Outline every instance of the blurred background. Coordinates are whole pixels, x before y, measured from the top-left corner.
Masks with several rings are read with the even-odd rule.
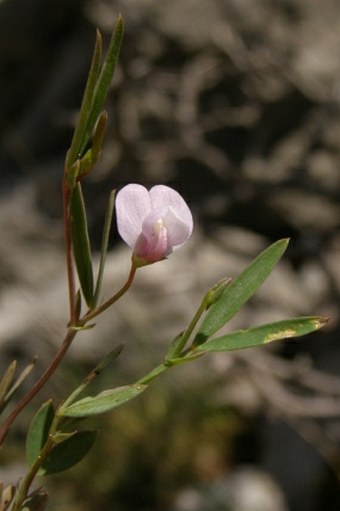
[[[172,370],[135,401],[99,419],[100,439],[86,461],[64,474],[39,482],[48,486],[52,494],[49,510],[70,511],[336,511],[340,509],[338,476],[340,468],[340,361],[339,332],[340,252],[340,3],[336,0],[41,0],[1,0],[0,5],[0,316],[1,370],[15,357],[21,368],[36,354],[40,355],[31,382],[47,364],[62,339],[67,315],[60,186],[63,166],[89,66],[97,26],[107,42],[118,12],[123,13],[126,30],[120,59],[107,106],[110,118],[102,159],[84,185],[94,252],[97,258],[109,190],[131,182],[168,184],[179,190],[191,206],[197,227],[189,244],[169,260],[140,270],[132,291],[99,321],[96,329],[80,334],[66,361],[42,394],[20,417],[1,456],[0,478],[11,483],[25,472],[23,449],[27,423],[43,399],[53,394],[57,400],[71,391],[101,357],[124,340],[126,347],[116,362],[96,383],[98,389],[135,381],[160,361],[170,340],[190,321],[203,293],[223,276],[235,277],[260,251],[281,237],[291,237],[290,249],[261,290],[232,321],[229,328],[241,328],[298,315],[330,315],[330,324],[319,333],[264,349],[214,355]],[[124,282],[131,256],[113,230],[106,274],[106,294],[112,293]]]

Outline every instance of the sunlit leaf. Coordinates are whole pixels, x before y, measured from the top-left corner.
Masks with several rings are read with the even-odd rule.
[[[204,342],[222,327],[237,313],[242,306],[255,292],[267,278],[286,250],[288,243],[286,238],[275,243],[265,250],[236,278],[227,286],[217,302],[211,306],[201,324],[196,337],[194,341],[194,345],[198,345]]]
[[[271,342],[301,336],[317,330],[327,323],[328,319],[316,316],[309,316],[290,319],[263,325],[249,329],[236,331],[208,341],[196,348],[195,352],[216,352],[236,350],[258,346],[267,344]]]
[[[93,397],[86,397],[65,408],[61,408],[60,413],[62,415],[72,417],[83,417],[100,414],[116,408],[129,401],[140,394],[146,389],[146,385],[130,385],[128,386],[120,387],[104,391]]]

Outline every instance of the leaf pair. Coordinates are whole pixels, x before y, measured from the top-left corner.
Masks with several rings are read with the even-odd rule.
[[[285,239],[276,242],[265,250],[234,280],[228,285],[215,303],[208,310],[193,341],[194,352],[207,352],[228,351],[252,347],[287,338],[301,336],[321,328],[327,322],[327,318],[315,316],[299,317],[264,325],[249,329],[236,331],[211,340],[209,339],[235,315],[267,278],[282,256],[288,245],[289,240]]]
[[[72,467],[84,458],[94,444],[96,437],[96,431],[75,431],[73,432],[64,434],[62,433],[53,435],[54,443],[48,455],[39,469],[38,475],[48,475],[62,471]],[[29,429],[26,441],[26,455],[29,465],[32,466],[39,458],[49,438],[51,428],[55,415],[54,409],[51,401],[47,401],[39,410],[33,419]]]

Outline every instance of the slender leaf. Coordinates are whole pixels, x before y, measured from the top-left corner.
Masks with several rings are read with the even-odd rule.
[[[95,85],[96,85],[100,70],[101,57],[102,51],[102,37],[98,30],[96,36],[96,40],[90,69],[81,106],[77,123],[70,148],[67,155],[67,161],[66,163],[68,168],[78,159],[80,158],[82,150],[86,145],[87,141],[85,137],[85,133],[91,106]]]
[[[93,93],[93,98],[88,118],[83,142],[81,148],[83,150],[87,141],[91,135],[99,115],[103,108],[106,98],[108,94],[120,50],[124,30],[124,26],[122,17],[118,16],[113,34],[112,35],[108,50]]]
[[[7,404],[21,385],[23,382],[31,372],[35,365],[38,357],[34,357],[31,363],[30,363],[25,367],[24,368],[6,395],[5,399],[5,403],[7,406]]]
[[[94,444],[97,433],[96,431],[81,431],[73,433],[73,435],[55,446],[39,471],[39,475],[48,475],[66,470],[66,469],[70,468],[82,460],[90,450]]]
[[[228,285],[216,303],[211,306],[201,324],[193,344],[198,345],[203,343],[229,321],[238,311],[244,303],[248,300],[267,278],[286,250],[289,240],[283,239],[275,243],[265,250],[234,280]]]
[[[115,190],[113,190],[110,195],[107,208],[104,224],[102,237],[101,252],[100,260],[97,279],[95,288],[94,297],[94,304],[98,304],[97,303],[101,289],[104,271],[107,252],[108,248],[109,238],[114,210],[115,194]]]
[[[71,216],[71,226],[73,249],[80,285],[85,301],[90,308],[93,304],[93,275],[91,249],[90,244],[85,207],[80,183],[77,183],[71,194],[70,206]]]
[[[197,347],[195,351],[202,352],[214,352],[238,350],[267,344],[271,342],[289,338],[302,336],[321,328],[328,320],[327,318],[315,316],[303,317],[294,318],[260,326],[245,330],[239,330],[208,341]]]
[[[26,440],[26,458],[29,465],[32,466],[39,455],[48,437],[49,432],[54,416],[54,409],[51,401],[48,401],[43,404],[34,417],[29,428]]]
[[[146,389],[146,385],[140,385],[131,385],[108,390],[104,391],[96,396],[92,397],[86,397],[65,408],[61,408],[59,411],[60,415],[71,417],[87,417],[87,416],[100,414],[111,410],[120,406],[142,393]]]

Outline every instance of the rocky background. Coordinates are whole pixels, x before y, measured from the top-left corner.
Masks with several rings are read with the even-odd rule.
[[[158,363],[169,341],[188,323],[204,291],[224,276],[236,276],[262,249],[281,237],[291,237],[290,249],[269,280],[231,324],[235,329],[301,314],[330,315],[330,325],[322,332],[298,341],[288,341],[269,349],[208,357],[192,365],[178,368],[153,386],[145,396],[100,421],[101,438],[86,463],[48,482],[53,496],[50,508],[65,511],[157,511],[334,511],[339,509],[340,379],[339,320],[340,265],[340,57],[340,7],[337,0],[89,0],[1,0],[0,5],[0,227],[0,336],[2,369],[15,357],[21,366],[39,354],[35,375],[44,367],[62,338],[67,312],[62,230],[60,178],[91,56],[95,27],[99,27],[107,41],[118,11],[125,17],[126,31],[120,60],[107,107],[111,118],[102,159],[85,186],[94,250],[98,251],[108,192],[129,182],[169,184],[179,190],[189,202],[195,217],[195,234],[188,245],[165,262],[141,270],[133,289],[114,310],[105,314],[97,328],[79,337],[66,363],[45,391],[61,397],[71,390],[101,356],[124,340],[128,344],[113,368],[99,383],[101,387],[132,382]],[[24,472],[23,439],[32,408],[19,421],[1,463],[1,479],[18,478]],[[107,274],[107,291],[118,288],[128,271],[130,254],[113,231]]]

